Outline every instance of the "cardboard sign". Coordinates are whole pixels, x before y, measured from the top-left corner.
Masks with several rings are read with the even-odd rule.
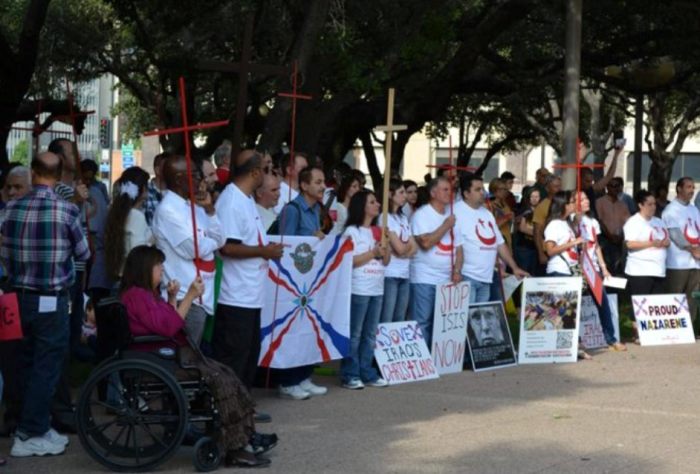
[[[640,345],[666,345],[695,343],[695,338],[688,306],[686,296],[682,294],[667,294],[665,295],[636,295],[632,298],[639,337]]]
[[[587,349],[591,349],[607,347],[607,343],[604,337],[598,309],[593,299],[589,296],[583,296],[581,304],[580,329],[580,337],[582,345]],[[607,294],[608,302],[610,306],[615,337],[618,341],[620,340],[619,331],[619,319],[617,295],[613,294]]]
[[[526,278],[523,283],[521,311],[519,354],[518,360],[520,364],[577,362],[581,292],[583,281],[581,277],[547,277],[545,278]]]
[[[594,266],[587,252],[583,252],[582,267],[582,272],[588,284],[591,293],[598,304],[601,304],[602,300],[603,280],[601,276]]]
[[[471,305],[469,311],[467,340],[469,348],[472,367],[475,372],[516,365],[517,361],[513,343],[502,302],[498,301]]]
[[[445,284],[437,286],[436,291],[431,352],[436,369],[440,375],[462,372],[463,367],[470,292],[470,285],[466,282],[461,282],[457,284]]]
[[[8,293],[0,295],[0,341],[8,341],[22,339],[23,335],[21,324],[19,307],[16,293]]]
[[[378,324],[374,355],[383,377],[391,385],[439,378],[438,372],[435,366],[418,323],[414,321],[399,322]]]

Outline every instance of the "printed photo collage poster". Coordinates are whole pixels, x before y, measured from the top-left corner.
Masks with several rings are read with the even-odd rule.
[[[582,277],[547,277],[545,278],[528,278],[524,280],[522,290],[520,336],[518,358],[520,364],[531,364],[577,362],[582,283]]]

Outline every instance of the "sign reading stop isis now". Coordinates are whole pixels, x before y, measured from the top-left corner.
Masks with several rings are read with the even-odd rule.
[[[435,302],[431,352],[435,367],[440,375],[462,372],[465,350],[469,306],[470,286],[468,282],[461,282],[457,284],[445,284],[437,286]]]

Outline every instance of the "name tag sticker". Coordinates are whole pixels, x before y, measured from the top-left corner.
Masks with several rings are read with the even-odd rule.
[[[39,296],[39,302],[38,313],[44,313],[55,312],[57,308],[57,297],[49,296]]]

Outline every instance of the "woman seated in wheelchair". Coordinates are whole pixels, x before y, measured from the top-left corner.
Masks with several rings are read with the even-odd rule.
[[[190,346],[184,331],[186,317],[191,305],[204,292],[204,284],[199,276],[191,283],[184,299],[178,305],[176,298],[179,288],[178,281],[171,281],[167,287],[168,302],[161,297],[161,285],[165,255],[155,247],[139,246],[132,249],[126,260],[122,278],[120,298],[127,311],[130,330],[133,336],[155,335],[170,338],[170,347],[179,346],[180,360],[187,359],[187,364],[195,366],[200,371],[205,382],[215,398],[220,418],[220,441],[226,450],[226,459],[228,464],[250,467],[264,466],[270,463],[269,459],[259,456],[276,445],[277,435],[256,433],[253,419],[254,403],[249,392],[230,368],[206,357]]]

